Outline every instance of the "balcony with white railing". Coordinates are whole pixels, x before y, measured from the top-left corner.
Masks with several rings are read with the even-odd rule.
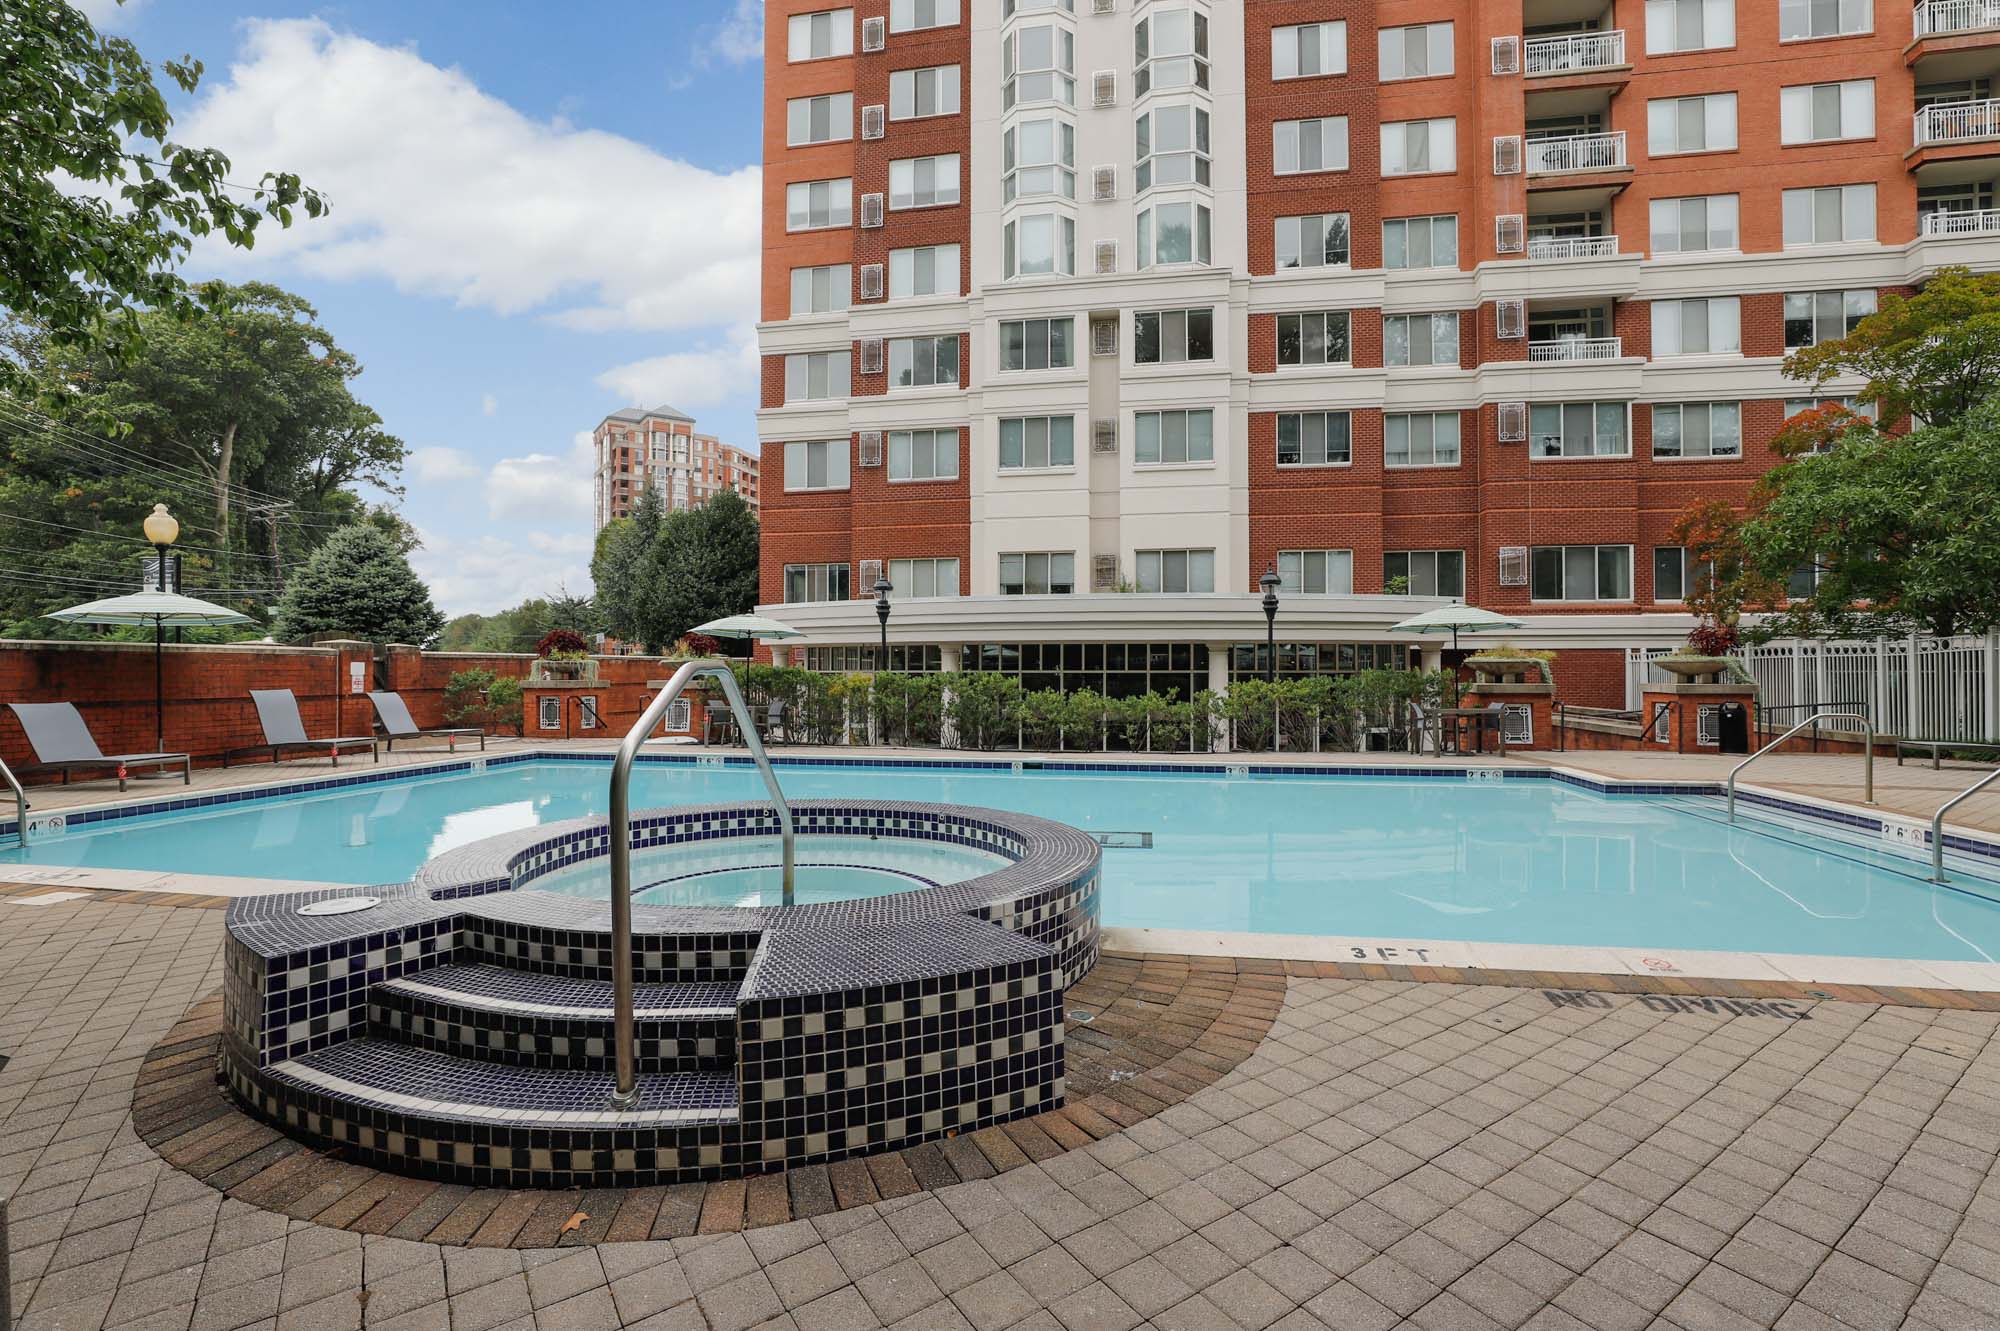
[[[1527,257],[1531,260],[1562,260],[1613,257],[1618,254],[1618,236],[1579,237],[1531,236],[1527,240]]]
[[[1585,73],[1626,66],[1625,34],[1621,29],[1603,32],[1588,32],[1526,38],[1523,43],[1523,72],[1530,77]]]
[[[1528,348],[1528,358],[1530,362],[1544,363],[1612,360],[1622,356],[1622,338],[1617,336],[1605,337],[1562,337],[1545,341],[1530,341]]]
[[[1924,214],[1920,220],[1920,236],[1940,238],[1986,236],[2000,234],[2000,210],[1981,209],[1977,210],[1939,211]]]
[[[1626,150],[1626,135],[1624,130],[1553,138],[1530,139],[1526,143],[1526,170],[1529,175],[1569,174],[1583,172],[1626,169],[1629,165]]]
[[[2000,0],[1923,0],[1914,7],[1914,34],[1917,39],[1986,30],[2000,29]]]
[[[1918,109],[1914,118],[1914,146],[1918,148],[1974,142],[2000,138],[2000,98],[1975,101],[1939,103]]]

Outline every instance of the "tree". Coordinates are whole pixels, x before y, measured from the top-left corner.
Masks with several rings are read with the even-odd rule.
[[[444,616],[435,609],[427,589],[392,542],[373,526],[361,525],[340,529],[325,541],[288,585],[276,608],[272,632],[281,639],[296,639],[319,634],[348,634],[375,643],[400,642],[426,646],[444,625]]]
[[[289,227],[297,209],[314,218],[326,210],[325,201],[290,173],[268,173],[248,188],[230,181],[230,160],[215,150],[169,142],[172,119],[151,67],[130,41],[100,35],[77,7],[63,0],[5,0],[0,33],[0,257],[0,306],[47,329],[54,342],[126,361],[145,337],[142,309],[179,322],[200,316],[211,304],[210,292],[191,287],[174,271],[197,237],[217,235],[246,250],[266,219]],[[160,67],[184,94],[195,91],[202,73],[201,62],[185,57]],[[28,386],[17,364],[0,355],[0,387],[21,391]]]
[[[1798,567],[1812,566],[1817,580],[1811,594],[1760,626],[1760,635],[1859,636],[1916,631],[1942,636],[1989,631],[2000,624],[2000,448],[2000,400],[1990,400],[1944,423],[1932,424],[1896,438],[1863,423],[1846,429],[1836,448],[1783,463],[1760,482],[1740,534],[1747,571],[1780,584]]]
[[[1748,568],[1743,550],[1743,515],[1722,500],[1699,500],[1683,511],[1670,530],[1671,539],[1684,550],[1687,577],[1682,599],[1684,608],[1701,621],[1689,641],[1701,654],[1724,655],[1738,644],[1738,627],[1743,611],[1782,603],[1785,585]]]
[[[656,541],[665,512],[659,493],[649,487],[643,491],[628,517],[611,520],[597,535],[591,569],[596,602],[603,631],[625,642],[644,643],[645,581],[642,571]]]
[[[2000,390],[2000,274],[1975,275],[1962,266],[1940,269],[1918,293],[1884,297],[1877,313],[1865,318],[1844,337],[1821,342],[1792,353],[1783,366],[1787,376],[1821,389],[1836,377],[1857,375],[1868,381],[1857,397],[1878,407],[1881,421],[1891,424],[1909,415],[1932,425],[1949,424]]]
[[[703,622],[749,611],[757,601],[759,570],[759,528],[745,501],[732,490],[725,490],[697,507],[667,514],[646,564],[641,641],[653,652],[663,649]]]

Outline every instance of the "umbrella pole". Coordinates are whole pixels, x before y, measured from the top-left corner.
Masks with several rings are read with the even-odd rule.
[[[1453,662],[1450,670],[1453,687],[1452,692],[1454,709],[1458,708],[1460,697],[1459,689],[1458,668],[1457,663]],[[1452,630],[1452,651],[1455,656],[1458,651],[1458,630],[1455,625]]]
[[[163,628],[160,620],[155,618],[156,712],[156,752],[164,752],[163,685]]]

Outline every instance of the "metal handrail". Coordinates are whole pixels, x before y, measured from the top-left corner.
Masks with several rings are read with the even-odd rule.
[[[1874,728],[1870,719],[1863,713],[1835,711],[1821,711],[1807,717],[1733,767],[1726,782],[1728,821],[1733,824],[1738,773],[1803,729],[1823,719],[1857,720],[1861,723],[1864,735],[1864,803],[1873,806],[1876,802],[1873,797]]]
[[[7,765],[4,760],[0,760],[0,778],[4,780],[14,795],[17,807],[17,837],[21,847],[27,847],[29,839],[29,831],[27,815],[28,801],[23,787]]]
[[[795,902],[794,818],[766,755],[754,721],[729,662],[713,656],[684,663],[645,710],[620,744],[612,767],[609,801],[609,848],[613,946],[614,1035],[616,1087],[611,1098],[613,1108],[628,1109],[637,1103],[631,903],[630,776],[639,747],[688,685],[700,675],[716,677],[779,817],[782,843],[782,902],[788,907]]]
[[[1930,839],[1932,858],[1932,869],[1931,882],[1945,883],[1943,825],[1945,816],[1950,810],[2000,777],[2000,769],[1996,769],[1948,801],[1937,810],[1931,822]]]

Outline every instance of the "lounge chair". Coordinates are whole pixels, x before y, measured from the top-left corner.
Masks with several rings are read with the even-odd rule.
[[[341,749],[367,745],[379,763],[380,752],[378,741],[372,736],[353,736],[325,739],[315,739],[307,737],[295,697],[289,689],[250,691],[265,738],[264,743],[225,751],[222,764],[227,767],[234,756],[247,753],[269,754],[272,764],[278,762],[282,750],[300,748],[328,752],[336,767]]]
[[[405,702],[397,692],[371,692],[367,695],[375,709],[378,725],[384,736],[384,741],[391,753],[396,739],[410,739],[441,736],[446,738],[448,750],[455,751],[456,738],[462,736],[478,736],[480,750],[485,749],[485,730],[479,727],[467,727],[420,729],[415,723]]]
[[[72,703],[10,704],[37,758],[35,765],[22,769],[22,774],[46,771],[61,771],[63,784],[69,784],[71,773],[77,770],[115,768],[120,792],[126,789],[129,769],[136,767],[167,768],[178,764],[183,770],[184,785],[191,781],[191,757],[184,753],[142,753],[106,755],[100,751],[82,717]]]

